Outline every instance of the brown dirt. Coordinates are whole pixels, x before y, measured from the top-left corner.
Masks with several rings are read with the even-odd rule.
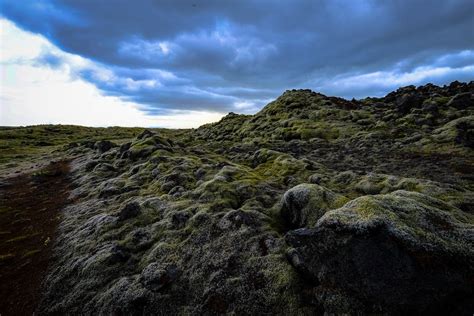
[[[54,163],[32,174],[23,174],[0,183],[0,315],[32,315],[35,311],[41,296],[41,284],[46,273],[50,260],[57,227],[60,219],[60,210],[68,203],[69,182],[68,178],[69,166],[68,162],[63,161]]]

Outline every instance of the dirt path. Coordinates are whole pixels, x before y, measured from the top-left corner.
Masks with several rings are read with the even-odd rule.
[[[41,283],[46,273],[51,256],[56,230],[60,217],[60,210],[68,203],[69,181],[67,176],[70,165],[66,162],[56,162],[32,174],[24,174],[0,183],[0,315],[31,315],[35,310],[39,301]]]

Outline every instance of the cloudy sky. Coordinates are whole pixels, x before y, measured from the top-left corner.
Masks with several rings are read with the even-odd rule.
[[[0,4],[0,125],[20,125],[50,123],[77,124],[93,126],[123,125],[128,126],[196,127],[207,122],[215,121],[228,112],[254,113],[288,88],[308,88],[330,95],[360,98],[368,96],[381,96],[400,86],[432,82],[441,85],[455,80],[466,81],[474,80],[474,0],[312,0],[272,1],[172,0],[22,0],[3,0]]]

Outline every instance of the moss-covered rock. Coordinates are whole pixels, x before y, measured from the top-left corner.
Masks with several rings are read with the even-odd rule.
[[[321,216],[323,216],[326,211],[343,205],[348,200],[343,196],[335,193],[317,184],[300,184],[285,192],[282,199],[282,206],[280,212],[281,215],[290,228],[310,227],[314,226]]]
[[[102,140],[95,143],[94,146],[100,153],[104,153],[108,151],[112,148],[117,146],[116,144],[110,141],[106,140]]]
[[[469,116],[457,119],[456,119],[446,124],[442,127],[438,129],[433,132],[433,137],[435,141],[440,143],[447,142],[457,143],[470,148],[474,148],[474,116]]]
[[[439,200],[415,192],[398,191],[387,195],[364,196],[351,201],[341,208],[327,212],[317,223],[313,229],[302,229],[289,232],[286,240],[297,249],[290,253],[290,259],[299,271],[313,281],[318,290],[327,293],[340,292],[355,298],[360,305],[347,306],[343,313],[377,312],[390,313],[427,313],[446,312],[468,313],[473,308],[472,301],[473,289],[471,280],[474,275],[473,261],[474,257],[474,217]],[[323,302],[328,311],[338,311],[336,306]]]

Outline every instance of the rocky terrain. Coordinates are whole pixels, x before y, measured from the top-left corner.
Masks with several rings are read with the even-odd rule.
[[[472,315],[474,306],[474,84],[454,82],[444,88],[433,85],[403,87],[383,97],[350,101],[305,90],[289,90],[254,115],[227,114],[221,121],[190,130],[89,130],[77,136],[74,127],[55,127],[58,135],[71,135],[45,145],[44,161],[51,157],[68,162],[70,187],[69,202],[61,211],[49,271],[44,277],[39,314],[166,315],[230,315],[415,314],[437,314]],[[25,162],[12,163],[16,154],[1,159],[3,175]],[[0,130],[0,134],[20,135],[28,128]],[[9,261],[0,256],[0,269]],[[12,146],[5,142],[3,147],[8,153]],[[6,185],[11,181],[4,175],[2,182]],[[36,162],[36,151],[29,159]],[[45,132],[46,143],[52,133]]]

